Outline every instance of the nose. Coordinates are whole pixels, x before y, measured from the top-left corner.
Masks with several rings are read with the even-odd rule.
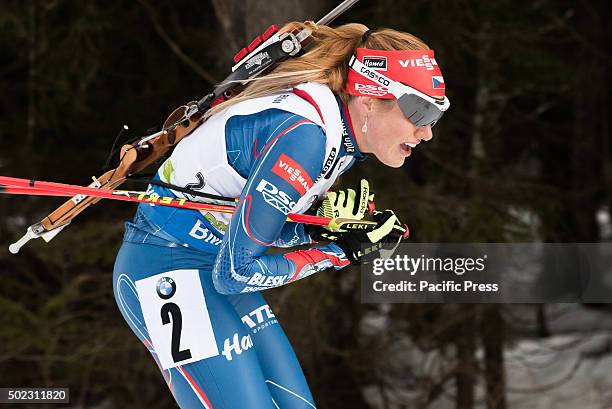
[[[418,137],[422,140],[428,141],[432,139],[433,135],[431,125],[428,125],[424,127],[419,127],[416,132]]]

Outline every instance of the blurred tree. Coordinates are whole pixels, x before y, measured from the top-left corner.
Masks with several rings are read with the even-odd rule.
[[[428,144],[419,146],[402,170],[384,168],[372,158],[342,178],[342,185],[354,185],[362,175],[370,178],[380,208],[393,208],[412,229],[412,240],[425,242],[464,241],[596,241],[599,237],[594,213],[605,206],[612,210],[612,149],[609,139],[610,2],[600,0],[584,3],[546,0],[520,2],[379,0],[359,3],[337,22],[355,21],[412,32],[430,43],[443,70],[452,107],[434,130],[435,138]],[[0,3],[0,48],[4,57],[0,73],[0,173],[85,184],[89,175],[98,174],[116,131],[127,122],[134,137],[159,124],[175,106],[200,97],[230,70],[233,54],[273,22],[280,25],[289,20],[315,19],[338,3],[330,0],[299,1],[125,1],[9,0]],[[506,408],[503,347],[518,334],[505,315],[515,307],[472,305],[368,305],[360,303],[358,270],[338,272],[328,272],[296,284],[265,293],[299,354],[320,407],[425,408],[441,401],[464,409],[476,405],[475,386],[485,385],[487,408]],[[110,273],[123,229],[120,221],[131,217],[133,206],[100,202],[49,244],[35,243],[16,257],[0,252],[0,269],[4,272],[0,303],[0,369],[5,385],[69,385],[80,406],[171,408],[173,401],[152,359],[134,338],[116,310],[110,286]],[[0,242],[11,243],[30,224],[42,218],[57,202],[48,199],[2,197],[0,201]]]

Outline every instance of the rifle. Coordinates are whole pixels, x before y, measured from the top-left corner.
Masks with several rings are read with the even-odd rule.
[[[248,81],[274,69],[280,62],[303,53],[311,39],[311,30],[307,28],[297,31],[280,32],[276,26],[272,25],[262,35],[258,36],[246,47],[240,50],[234,57],[235,64],[232,68],[232,73],[201,99],[176,108],[164,122],[160,131],[140,138],[132,143],[123,145],[119,152],[119,161],[117,167],[107,171],[98,177],[93,177],[93,181],[87,188],[111,191],[118,187],[129,177],[166,158],[174,147],[202,123],[204,114],[212,107],[237,94]],[[24,236],[10,247],[12,254],[17,253],[29,240],[42,237],[47,243],[58,234],[77,216],[88,207],[107,197],[95,194],[90,189],[89,194],[76,194],[45,217],[39,222],[28,227]],[[328,25],[359,0],[345,0],[316,23],[320,25]],[[21,189],[21,195],[27,191]]]

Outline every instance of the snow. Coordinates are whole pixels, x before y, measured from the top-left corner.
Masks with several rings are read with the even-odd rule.
[[[590,309],[578,304],[553,304],[545,306],[551,335],[542,339],[530,335],[535,333],[535,321],[534,306],[511,306],[512,312],[521,315],[521,333],[528,334],[508,342],[504,353],[507,382],[507,400],[509,409],[599,409],[612,408],[612,313],[606,311]],[[417,400],[422,392],[420,385],[409,381],[423,375],[438,376],[452,363],[446,358],[453,355],[452,351],[422,351],[406,337],[397,341],[391,348],[385,351],[388,361],[381,365],[382,376],[387,386],[383,394],[382,388],[376,384],[365,388],[363,393],[372,408],[397,409],[408,407],[420,407]],[[451,381],[441,396],[427,407],[431,409],[451,409],[455,407],[453,382]],[[373,328],[386,326],[386,319],[370,315],[363,326],[373,333]],[[484,384],[480,378],[476,390],[477,409],[484,409]],[[482,350],[477,350],[476,357],[482,357]]]
[[[607,207],[601,207],[596,214],[596,220],[599,228],[600,236],[602,240],[608,240],[612,239],[612,226],[609,208]]]

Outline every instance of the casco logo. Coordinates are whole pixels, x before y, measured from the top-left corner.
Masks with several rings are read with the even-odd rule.
[[[381,77],[374,71],[373,71],[366,67],[361,67],[360,72],[364,74],[368,77],[374,81],[379,83],[380,84],[388,87],[390,82],[386,79]]]
[[[371,56],[364,56],[363,59],[363,64],[367,67],[377,70],[383,71],[387,71],[387,57]]]
[[[355,83],[355,90],[363,95],[380,96],[385,96],[388,92],[387,88],[380,86],[364,84],[359,83]]]

